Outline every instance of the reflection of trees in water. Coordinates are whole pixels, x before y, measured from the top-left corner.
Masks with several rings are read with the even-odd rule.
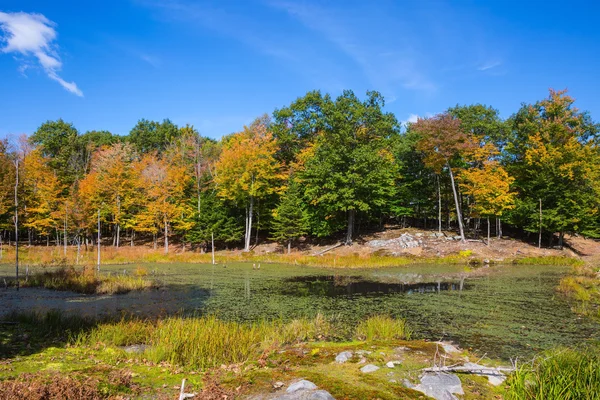
[[[283,290],[284,294],[289,294],[303,296],[309,295],[318,296],[364,295],[375,295],[380,294],[403,293],[409,294],[418,293],[434,293],[444,291],[461,291],[465,289],[465,279],[463,276],[460,281],[443,281],[411,283],[397,283],[384,282],[362,279],[362,277],[341,275],[329,276],[309,276],[295,277],[287,281],[291,283],[297,283],[294,285],[286,285]]]

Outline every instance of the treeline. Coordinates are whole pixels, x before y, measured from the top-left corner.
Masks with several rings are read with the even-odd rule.
[[[580,112],[565,91],[551,91],[548,97],[534,104],[525,104],[507,120],[501,119],[495,109],[483,105],[455,106],[443,113],[402,126],[393,114],[384,111],[384,99],[378,92],[368,92],[362,101],[350,90],[335,98],[315,90],[232,134],[217,141],[201,136],[192,126],[179,127],[168,120],[161,122],[140,120],[127,136],[118,136],[102,130],[80,134],[73,125],[62,120],[45,122],[16,148],[0,141],[0,237],[7,241],[14,230],[16,166],[19,177],[17,190],[20,233],[31,243],[93,243],[99,220],[104,238],[109,234],[115,247],[136,241],[162,241],[167,252],[170,238],[206,248],[212,239],[221,245],[242,245],[248,251],[261,236],[292,246],[299,238],[343,236],[348,244],[359,231],[388,223],[413,224],[439,229],[456,229],[462,238],[486,231],[501,235],[502,223],[536,238],[543,231],[545,245],[552,245],[556,233],[560,242],[566,232],[596,237],[600,236],[600,154],[598,144],[598,126],[586,112]]]

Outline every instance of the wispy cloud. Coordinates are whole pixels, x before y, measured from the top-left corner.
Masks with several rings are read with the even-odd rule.
[[[490,61],[485,63],[484,63],[477,68],[480,71],[486,71],[497,67],[501,65],[502,63],[499,61]]]
[[[390,32],[382,28],[380,35],[371,33],[366,35],[364,30],[357,30],[357,23],[365,22],[363,16],[351,15],[344,18],[339,10],[328,9],[316,4],[304,2],[287,2],[274,0],[269,3],[270,6],[284,11],[299,21],[308,28],[320,34],[352,59],[362,70],[372,85],[386,91],[388,96],[395,97],[394,92],[395,87],[400,86],[406,89],[430,93],[436,91],[436,84],[425,74],[418,61],[418,53],[408,41],[401,39],[390,41]]]
[[[77,86],[75,82],[67,82],[58,75],[62,65],[55,43],[57,35],[55,28],[56,24],[49,20],[41,14],[19,12],[15,13],[0,12],[0,29],[1,33],[0,40],[4,45],[0,50],[4,53],[14,53],[19,54],[28,59],[32,57],[37,60],[50,79],[57,82],[68,91],[78,96],[83,96],[82,92]],[[25,61],[18,70],[22,73],[31,66]]]

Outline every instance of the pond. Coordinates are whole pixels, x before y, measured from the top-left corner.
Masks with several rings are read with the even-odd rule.
[[[396,268],[337,270],[263,263],[259,269],[253,269],[253,263],[235,263],[224,265],[186,264],[144,264],[152,277],[165,283],[163,289],[115,296],[87,296],[36,289],[23,290],[18,294],[12,289],[0,289],[1,312],[55,308],[95,315],[126,313],[148,316],[177,313],[213,313],[224,319],[240,321],[255,321],[261,319],[288,319],[313,316],[319,313],[329,317],[348,334],[358,322],[371,315],[382,314],[406,318],[418,337],[434,340],[450,340],[479,354],[503,358],[526,357],[539,351],[560,345],[571,345],[600,338],[600,327],[590,320],[581,318],[571,312],[570,306],[555,290],[559,279],[569,268],[554,266],[495,266],[469,271],[462,266],[414,265]],[[103,270],[112,273],[132,273],[136,266],[103,266]],[[10,266],[0,266],[0,277],[12,275]]]

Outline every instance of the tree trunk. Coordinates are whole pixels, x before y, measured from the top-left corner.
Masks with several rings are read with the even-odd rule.
[[[487,221],[487,242],[488,248],[490,245],[490,234],[491,230],[490,223],[490,219],[488,216]]]
[[[212,260],[212,264],[215,265],[215,255],[214,238],[214,232],[211,232],[211,242]]]
[[[356,210],[352,209],[348,211],[348,216],[347,231],[345,244],[348,245],[352,245],[352,239],[354,226],[355,216],[355,211]]]
[[[538,248],[541,248],[542,236],[542,221],[543,223],[542,216],[542,201],[543,200],[539,199],[539,229],[538,244]]]
[[[64,243],[64,255],[66,258],[67,254],[67,209],[65,205],[65,214],[63,235]]]
[[[288,246],[287,244],[288,255],[291,254],[291,241],[293,240],[289,239],[288,240]]]
[[[166,217],[164,220],[164,250],[165,254],[168,254],[169,250],[168,233],[168,225]]]
[[[134,245],[134,234],[135,232],[132,227],[131,231],[130,242],[130,247],[133,247]]]
[[[437,175],[437,179],[438,199],[438,233],[442,234],[442,203],[441,194],[440,179],[439,175]]]
[[[502,235],[501,218],[497,218],[496,221],[496,234],[498,239],[501,239]]]
[[[15,208],[14,220],[15,228],[15,249],[16,251],[15,256],[16,278],[16,286],[17,292],[19,289],[19,245],[18,232],[19,228],[18,213],[19,208],[18,207],[18,196],[19,174],[19,159],[17,158],[15,162],[16,178],[14,190]]]
[[[116,227],[116,247],[119,248],[120,242],[120,224],[117,224]]]
[[[98,209],[97,220],[97,269],[98,273],[100,271],[101,257],[101,232],[100,213],[100,209]]]
[[[254,200],[253,196],[250,196],[249,206],[248,210],[247,221],[247,230],[245,238],[246,239],[244,252],[245,251],[250,251],[251,232],[252,226],[253,211],[254,205]]]
[[[559,246],[562,251],[563,248],[564,232],[562,231],[560,231],[559,236]]]
[[[461,241],[464,243],[465,242],[465,238],[462,220],[462,217],[460,209],[458,197],[454,181],[454,176],[451,168],[448,162],[447,164],[448,170],[449,170],[455,203],[456,211],[457,215],[457,219],[459,227],[459,232],[461,237]]]

